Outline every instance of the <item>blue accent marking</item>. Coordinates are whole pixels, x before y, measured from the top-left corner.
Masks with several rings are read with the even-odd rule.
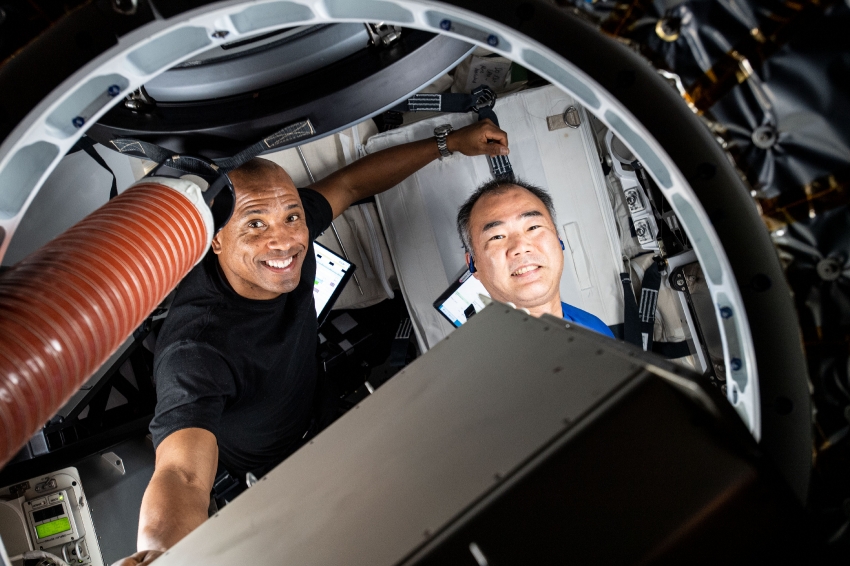
[[[425,18],[430,26],[454,33],[484,44],[488,44],[492,47],[498,45],[500,49],[507,51],[511,50],[511,45],[505,38],[501,37],[489,30],[478,25],[462,19],[456,18],[453,19],[449,14],[434,10],[430,10],[425,13]],[[344,0],[348,2],[352,0]]]
[[[722,323],[725,339],[729,354],[729,371],[727,374],[737,385],[738,390],[743,394],[747,391],[749,376],[745,358],[741,344],[742,342],[737,325],[735,321],[734,312],[732,308],[728,306],[723,306],[719,308],[719,312],[722,318]],[[718,306],[724,304],[728,305],[729,300],[723,292],[717,293]],[[736,368],[739,363],[740,367]]]
[[[78,134],[77,130],[81,127],[73,123],[76,117],[88,120],[104,107],[110,104],[114,97],[109,94],[110,87],[115,86],[122,90],[129,87],[129,80],[121,75],[113,73],[113,74],[95,76],[81,84],[75,86],[70,95],[47,116],[46,123],[52,129],[57,130],[56,134],[62,138],[67,138]]]

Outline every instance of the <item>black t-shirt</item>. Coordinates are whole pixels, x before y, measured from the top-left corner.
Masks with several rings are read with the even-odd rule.
[[[156,447],[174,431],[195,427],[210,430],[217,438],[220,462],[233,474],[268,470],[296,450],[309,425],[317,375],[317,320],[313,297],[316,266],[312,242],[332,221],[332,210],[326,199],[311,189],[299,189],[310,235],[310,242],[303,263],[300,282],[293,291],[271,300],[250,300],[239,295],[233,290],[220,270],[217,256],[211,251],[181,282],[157,340],[154,369],[158,404],[150,428]]]

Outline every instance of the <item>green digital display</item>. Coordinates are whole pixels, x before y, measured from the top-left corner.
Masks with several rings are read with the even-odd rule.
[[[66,517],[64,517],[50,522],[39,525],[36,526],[37,535],[39,539],[41,539],[71,530],[70,520]]]

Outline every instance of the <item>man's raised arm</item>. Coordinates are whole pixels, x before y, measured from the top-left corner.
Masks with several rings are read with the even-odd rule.
[[[156,461],[154,474],[145,492],[142,503],[137,544],[139,552],[117,563],[116,566],[132,566],[148,564],[196,528],[208,518],[209,500],[218,464],[218,450],[216,438],[211,432],[197,427],[177,431],[165,438],[156,450]]]
[[[435,159],[441,156],[434,138],[426,139],[389,148],[367,156],[317,182],[310,187],[323,195],[331,205],[334,217],[338,216],[354,202],[382,192],[396,185]],[[496,126],[488,119],[467,126],[449,134],[446,140],[448,151],[461,153],[468,156],[485,155],[505,155],[509,154],[507,134]]]

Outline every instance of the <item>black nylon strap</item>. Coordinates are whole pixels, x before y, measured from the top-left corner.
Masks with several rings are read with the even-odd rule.
[[[173,168],[186,173],[197,175],[203,178],[208,178],[211,176],[216,176],[220,174],[220,169],[213,164],[204,160],[190,156],[175,156],[165,162],[166,165]]]
[[[229,158],[216,160],[215,164],[223,174],[229,172],[264,152],[314,135],[315,130],[309,120],[304,120],[286,126]],[[175,164],[179,163],[179,156],[172,152],[155,144],[131,138],[117,138],[110,142],[116,150],[121,153],[153,161],[161,165],[172,158]],[[186,165],[187,168],[194,165]],[[196,171],[185,171],[192,173]]]
[[[647,269],[644,274],[641,289],[641,299],[639,304],[638,313],[639,325],[641,336],[641,345],[645,351],[650,351],[653,346],[653,333],[657,304],[657,300],[661,282],[661,273],[657,262],[653,262]]]
[[[638,308],[634,294],[632,285],[629,273],[620,273],[620,277],[623,288],[624,304],[624,319],[623,340],[637,346],[641,346],[641,341],[638,312]]]
[[[286,126],[245,149],[230,158],[219,160],[215,162],[220,168],[225,173],[233,170],[262,153],[297,141],[306,139],[315,135],[315,131],[310,120],[304,120]]]
[[[202,178],[209,184],[203,195],[205,203],[211,207],[216,232],[218,232],[230,218],[234,201],[232,185],[226,171],[212,161],[199,157],[188,155],[176,155],[172,152],[153,143],[127,138],[120,138],[109,142],[121,153],[154,161],[158,164],[147,176],[162,175],[168,177],[179,177],[183,174],[192,174]],[[233,161],[243,157],[247,150],[229,159]],[[254,155],[249,155],[245,160],[251,159]]]
[[[153,161],[160,164],[174,156],[174,152],[169,151],[157,145],[147,142],[130,138],[120,138],[109,141],[118,152],[136,157]]]
[[[475,111],[480,115],[482,110],[489,106],[491,111],[496,99],[496,93],[487,86],[479,86],[469,94],[459,93],[423,93],[415,94],[396,106],[391,108],[390,111],[397,112],[413,112],[424,111],[461,113]],[[494,114],[486,116],[493,119]]]
[[[685,357],[691,353],[687,342],[662,342],[654,343],[652,340],[658,291],[660,287],[660,271],[657,263],[653,262],[644,277],[642,289],[641,305],[639,309],[634,295],[630,277],[628,273],[620,273],[624,296],[624,312],[623,341],[643,347],[643,334],[647,333],[648,337],[647,349],[668,359],[673,359]],[[649,314],[651,309],[651,321],[643,322],[644,315]],[[648,294],[642,291],[649,290]],[[654,274],[649,274],[651,269]],[[653,291],[655,295],[652,299]]]
[[[117,188],[117,180],[115,174],[102,157],[93,146],[97,143],[86,136],[82,136],[68,153],[70,154],[80,150],[84,151],[87,154],[96,162],[111,175],[112,179],[109,195],[110,200],[118,195]]]
[[[507,155],[501,155],[497,156],[488,156],[488,161],[490,166],[491,174],[498,180],[511,182],[515,178],[512,166]],[[490,119],[498,128],[499,122],[497,117],[491,106],[487,106],[479,109],[478,114],[479,120]]]
[[[497,116],[494,111],[492,106],[488,106],[478,109],[478,117],[479,121],[486,119],[490,119],[498,128],[499,124],[499,121]]]
[[[391,108],[390,111],[401,112],[416,112],[420,111],[449,112],[459,113],[471,111],[478,102],[479,96],[474,94],[452,93],[439,93],[427,94],[423,93],[421,94],[415,94],[403,102]]]
[[[653,351],[653,334],[657,304],[657,300],[661,282],[661,273],[658,263],[654,261],[647,269],[644,275],[641,287],[641,294],[639,306],[635,298],[629,273],[620,273],[624,296],[624,341],[640,346],[646,351]]]
[[[469,94],[457,93],[425,93],[415,94],[400,104],[390,109],[391,112],[413,112],[422,111],[463,113],[473,111],[477,112],[479,121],[489,118],[498,128],[499,120],[493,109],[496,99],[496,93],[486,86],[480,86]],[[509,181],[514,180],[514,173],[508,156],[488,156],[488,161],[492,175],[498,180]]]
[[[673,359],[685,357],[691,354],[690,349],[686,341],[682,341],[680,342],[664,342],[654,343],[652,347],[652,351],[668,359]]]
[[[494,109],[496,98],[496,94],[487,87],[480,87],[471,92],[477,101],[473,109],[477,111],[479,121],[489,119],[498,127],[499,121]],[[512,166],[507,155],[501,156],[488,156],[488,161],[492,175],[498,180],[511,182],[515,178]]]

